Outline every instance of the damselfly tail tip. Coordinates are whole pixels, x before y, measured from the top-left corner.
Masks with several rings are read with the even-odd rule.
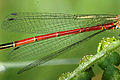
[[[9,48],[14,47],[15,47],[13,42],[9,43],[3,44],[0,45],[0,50]]]
[[[19,75],[27,70],[24,68],[20,70],[16,73]]]
[[[23,72],[20,71],[18,71],[17,74],[19,75]]]

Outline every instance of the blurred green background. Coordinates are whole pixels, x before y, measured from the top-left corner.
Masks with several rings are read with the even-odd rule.
[[[0,24],[1,24],[3,20],[8,14],[16,12],[47,12],[58,13],[58,12],[62,13],[66,13],[83,14],[119,14],[120,12],[120,0],[0,0]],[[65,65],[59,65],[43,66],[37,67],[24,73],[20,75],[15,74],[17,73],[17,71],[21,68],[7,68],[7,70],[5,71],[0,72],[0,80],[57,80],[60,75],[64,72],[73,71],[77,66],[77,64],[71,64],[67,65],[67,64]],[[5,31],[0,28],[0,44],[14,41],[33,36],[30,34],[25,34],[10,32]],[[55,59],[69,59],[74,58],[79,59],[82,57],[80,53],[79,54],[80,50],[79,48],[75,48],[77,49],[72,49],[70,53],[70,51]],[[9,51],[13,49],[6,49],[8,50],[4,50],[0,51],[0,64],[1,66],[3,62],[4,63],[8,62],[7,57]],[[89,48],[94,49],[94,47],[96,51],[97,41],[94,45],[90,44],[90,40],[89,42],[85,43],[83,47],[82,45],[82,49],[88,49],[89,52]],[[100,80],[99,78],[100,74],[98,74],[98,76],[93,80]],[[96,37],[92,40],[97,40],[97,37]],[[98,67],[98,71],[100,70]],[[104,33],[103,36],[105,35]],[[74,53],[73,55],[73,51]]]

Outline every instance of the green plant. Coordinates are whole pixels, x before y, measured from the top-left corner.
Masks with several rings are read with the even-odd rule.
[[[116,52],[115,52],[120,46],[120,40],[117,39],[113,37],[111,38],[103,38],[99,44],[97,51],[97,54],[95,55],[90,55],[84,56],[80,62],[79,66],[72,72],[68,72],[63,74],[59,77],[59,80],[91,80],[95,75],[92,69],[95,64],[98,64],[100,68],[104,70],[102,77],[102,80],[120,80],[120,70],[115,66],[118,66],[120,63],[120,54]]]

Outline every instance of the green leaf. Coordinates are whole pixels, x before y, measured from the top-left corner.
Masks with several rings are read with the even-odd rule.
[[[94,78],[95,75],[91,67],[85,71],[80,73],[78,78],[75,80],[91,80],[93,76]]]
[[[120,80],[120,70],[116,68],[113,66],[107,66],[107,67],[104,72],[103,75],[102,80]]]
[[[100,60],[99,60],[98,64],[104,71],[107,67],[108,66],[114,65],[117,66],[120,64],[120,55],[116,52],[112,52],[108,55],[107,55]]]

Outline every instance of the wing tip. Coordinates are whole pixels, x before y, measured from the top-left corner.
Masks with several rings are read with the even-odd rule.
[[[25,71],[27,71],[23,69],[21,70],[20,70],[16,73],[19,75]]]

